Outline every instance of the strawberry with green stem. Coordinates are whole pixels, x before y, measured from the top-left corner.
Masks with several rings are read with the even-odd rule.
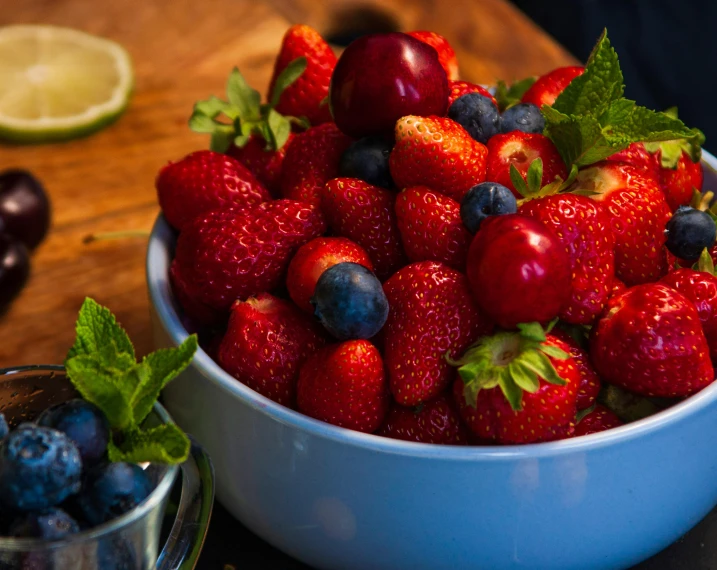
[[[518,324],[518,332],[501,332],[494,335],[480,338],[460,359],[451,363],[458,368],[459,377],[454,384],[454,394],[463,419],[474,434],[482,439],[508,444],[530,443],[558,439],[569,433],[576,417],[576,402],[580,381],[577,367],[568,352],[569,348],[563,341],[550,334],[552,325],[545,330],[537,323]]]

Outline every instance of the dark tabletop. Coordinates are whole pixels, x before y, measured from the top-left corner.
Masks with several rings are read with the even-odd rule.
[[[217,501],[214,511],[209,533],[196,570],[252,570],[257,569],[306,570],[310,567],[285,555],[252,533],[237,521]],[[686,535],[657,555],[631,570],[717,570],[717,508]]]

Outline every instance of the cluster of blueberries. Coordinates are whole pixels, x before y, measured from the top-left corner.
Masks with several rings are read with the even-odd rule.
[[[32,423],[23,423],[10,430],[4,416],[0,413],[0,536],[56,540],[107,522],[131,510],[147,498],[154,486],[140,465],[107,462],[107,449],[111,434],[107,418],[96,406],[82,399],[74,399],[47,409]],[[98,566],[104,570],[130,570],[135,568],[135,557],[130,545],[111,541],[98,548]],[[3,561],[0,547],[0,569],[15,568],[9,561]]]

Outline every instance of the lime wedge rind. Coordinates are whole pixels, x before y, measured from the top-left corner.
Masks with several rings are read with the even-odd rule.
[[[106,54],[114,67],[117,80],[110,94],[101,103],[88,105],[81,113],[64,116],[42,116],[29,119],[13,116],[0,107],[0,140],[16,143],[36,143],[68,140],[88,135],[102,129],[116,120],[127,108],[134,86],[134,75],[131,57],[123,47],[113,41],[97,37],[77,30],[53,26],[37,25],[15,25],[0,28],[0,47],[17,42],[22,42],[34,37],[38,42],[57,41],[71,44]],[[88,73],[93,70],[88,66]]]

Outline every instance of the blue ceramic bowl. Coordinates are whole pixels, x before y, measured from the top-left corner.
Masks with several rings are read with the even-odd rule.
[[[564,441],[509,447],[456,447],[403,442],[355,432],[322,423],[275,404],[229,376],[200,349],[191,367],[165,390],[165,404],[177,422],[196,437],[211,454],[216,468],[218,499],[248,528],[285,552],[317,568],[347,569],[438,569],[445,568],[587,570],[627,568],[661,550],[690,529],[717,504],[717,384],[655,416],[606,432]],[[167,278],[174,245],[174,234],[160,216],[154,228],[148,249],[147,274],[156,345],[176,346],[186,337]],[[707,168],[706,187],[717,189],[717,177]],[[715,169],[717,161],[705,152],[705,161]]]

